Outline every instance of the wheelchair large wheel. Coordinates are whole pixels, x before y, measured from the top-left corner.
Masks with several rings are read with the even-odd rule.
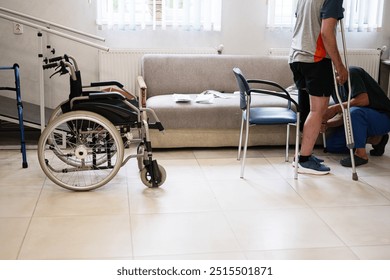
[[[55,108],[53,110],[48,121],[48,123],[52,122],[55,119],[63,114],[62,109],[61,105],[62,106],[65,103],[69,101],[66,101],[68,100],[64,101],[59,105]]]
[[[120,134],[113,124],[105,118],[95,113],[84,111],[74,111],[59,116],[49,123],[45,130],[42,133],[38,145],[38,157],[41,168],[51,181],[64,188],[77,191],[85,191],[95,189],[104,185],[110,181],[117,173],[122,165],[124,153],[123,143]],[[103,163],[99,163],[98,159],[103,156],[106,160]]]
[[[56,153],[57,157],[62,160],[66,163],[71,165],[75,167],[79,166],[80,161],[76,160],[77,161],[72,161],[72,159],[68,158],[64,155],[60,154],[63,150],[59,148],[55,149],[53,149],[53,152]],[[63,115],[62,106],[65,103],[69,101],[66,101],[68,100],[64,101],[54,109],[53,110],[48,122],[49,123],[53,122],[58,117]],[[106,162],[107,158],[105,154],[98,154],[100,155],[97,155],[96,165],[100,165]],[[51,145],[56,145],[61,144],[55,141],[51,141],[56,137],[49,137],[48,140]]]

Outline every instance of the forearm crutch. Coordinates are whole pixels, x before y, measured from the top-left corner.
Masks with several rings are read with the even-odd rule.
[[[354,139],[353,135],[352,124],[350,114],[351,88],[351,83],[349,73],[349,67],[347,55],[344,28],[343,20],[341,18],[340,22],[340,26],[342,38],[342,42],[345,66],[348,70],[348,89],[347,108],[344,108],[343,103],[339,90],[344,85],[339,85],[337,81],[337,74],[335,70],[334,64],[332,62],[334,80],[336,96],[341,107],[345,132],[346,142],[347,146],[350,151],[351,162],[352,166],[352,179],[356,181],[358,180],[358,176],[356,170],[353,147],[354,149]]]

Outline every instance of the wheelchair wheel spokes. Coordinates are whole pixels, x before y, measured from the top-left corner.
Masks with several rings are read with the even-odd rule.
[[[86,120],[77,119],[70,121],[66,124],[61,124],[62,127],[57,129],[57,131],[53,131],[49,136],[47,141],[56,156],[67,164],[71,165],[75,167],[79,167],[83,164],[88,165],[103,165],[107,160],[107,154],[98,149],[98,144],[93,144],[90,140],[87,146],[94,151],[94,157],[91,156],[92,154],[82,162],[77,158],[70,156],[69,150],[73,151],[77,149],[76,145],[78,145],[78,151],[81,149],[82,141],[88,142],[87,138],[94,139],[98,139],[100,135],[106,131],[103,127],[99,127],[97,123],[90,121],[84,124],[81,122],[86,122]],[[78,131],[74,128],[86,126],[92,126],[84,131]],[[76,144],[77,139],[80,141]],[[115,150],[111,151],[115,153]]]
[[[41,135],[38,147],[38,156],[41,167],[47,176],[55,183],[65,188],[73,190],[91,190],[102,186],[111,180],[119,170],[122,164],[123,158],[123,143],[118,131],[108,120],[101,116],[90,112],[75,111],[60,116],[51,122]],[[66,130],[63,129],[64,125],[68,126]]]

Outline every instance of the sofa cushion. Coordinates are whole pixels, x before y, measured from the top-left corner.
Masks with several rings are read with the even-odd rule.
[[[241,110],[239,106],[239,94],[229,94],[232,98],[214,98],[213,104],[202,104],[194,102],[197,94],[190,94],[192,101],[187,103],[175,103],[173,94],[167,94],[163,95],[155,96],[147,99],[147,107],[153,109],[166,129],[188,129],[192,128],[197,129],[239,129],[241,122]],[[281,98],[276,98],[271,96],[259,95],[252,95],[252,106],[287,106],[287,101]]]
[[[148,88],[147,98],[154,96],[175,93],[199,93],[211,89],[223,92],[233,92],[239,89],[232,70],[235,67],[239,67],[243,72],[247,79],[261,79],[275,81],[285,88],[289,86],[293,83],[292,73],[289,67],[287,57],[254,56],[246,55],[187,55],[148,54],[143,56],[142,63],[142,75]]]

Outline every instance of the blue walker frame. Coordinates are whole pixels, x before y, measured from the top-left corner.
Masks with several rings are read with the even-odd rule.
[[[14,71],[15,81],[15,88],[9,87],[0,87],[0,90],[15,91],[16,93],[16,99],[18,114],[19,123],[20,135],[21,146],[22,160],[22,165],[23,169],[28,167],[26,152],[26,147],[24,131],[23,118],[23,106],[21,98],[20,83],[20,78],[19,65],[15,63],[12,67],[6,66],[0,66],[0,70],[12,70]]]

